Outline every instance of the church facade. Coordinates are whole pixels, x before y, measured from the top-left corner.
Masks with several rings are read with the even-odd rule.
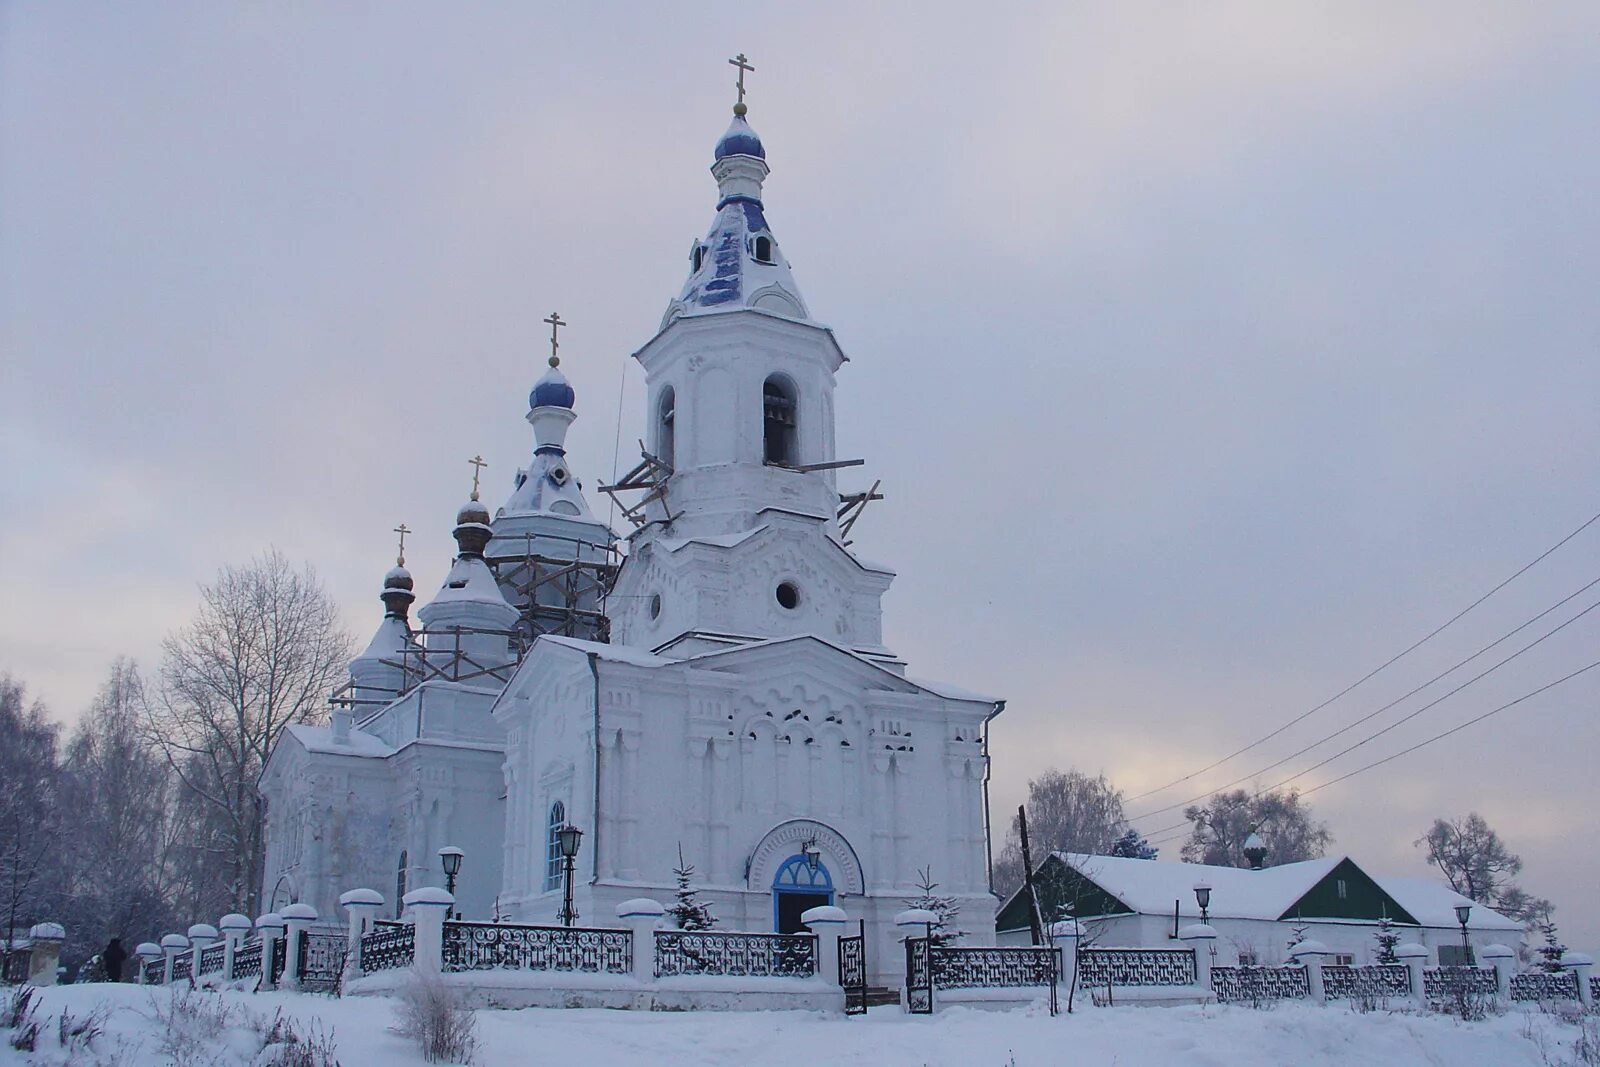
[[[583,831],[573,900],[581,925],[611,923],[616,903],[646,895],[670,901],[680,854],[723,928],[791,931],[809,906],[836,903],[867,924],[874,972],[886,979],[903,969],[892,921],[926,871],[960,904],[969,930],[991,932],[987,730],[1002,701],[914,677],[884,641],[881,602],[894,573],[851,552],[841,531],[834,433],[835,376],[847,360],[830,329],[813,319],[764,214],[765,150],[740,106],[713,154],[718,197],[711,230],[690,249],[689,276],[654,336],[635,354],[647,377],[646,479],[620,568],[606,569],[611,533],[593,519],[561,448],[575,397],[554,365],[529,398],[536,456],[495,518],[474,498],[457,517],[458,560],[414,632],[406,615],[411,580],[399,567],[385,579],[386,615],[371,648],[352,664],[352,693],[328,727],[293,726],[269,762],[262,789],[269,805],[266,900],[305,899],[330,915],[342,890],[443,884],[435,852],[452,844],[468,853],[457,895],[467,917],[554,923],[563,904],[564,873],[554,832],[569,823]],[[538,586],[512,580],[521,559],[561,560],[596,579],[592,603],[540,603]]]

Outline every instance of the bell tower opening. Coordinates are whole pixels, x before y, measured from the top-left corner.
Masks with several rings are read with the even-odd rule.
[[[657,458],[669,467],[675,466],[675,393],[670,385],[662,390],[657,406],[657,440],[656,444]]]
[[[767,378],[763,386],[764,464],[791,466],[798,465],[797,412],[797,399],[795,386],[786,376],[772,375]]]

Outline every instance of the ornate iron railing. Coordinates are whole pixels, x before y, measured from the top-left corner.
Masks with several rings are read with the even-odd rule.
[[[3,979],[7,984],[20,984],[28,980],[31,961],[31,949],[12,949],[3,954],[4,958]]]
[[[297,964],[299,984],[302,989],[315,992],[333,992],[340,987],[348,952],[348,934],[322,931],[307,931],[301,936]]]
[[[446,922],[442,943],[444,971],[463,971],[501,969],[599,973],[626,975],[633,973],[632,934],[627,930],[536,926],[474,922]]]
[[[1380,999],[1391,996],[1406,996],[1410,993],[1409,970],[1403,963],[1365,966],[1326,965],[1322,968],[1326,1000],[1342,999],[1359,1000]]]
[[[1080,951],[1078,961],[1079,982],[1086,988],[1103,988],[1107,986],[1170,986],[1193,985],[1197,980],[1193,950],[1186,949],[1093,948]]]
[[[1459,995],[1494,996],[1498,991],[1498,981],[1494,968],[1482,968],[1474,966],[1444,966],[1424,969],[1424,995],[1431,1002],[1443,1001]]]
[[[1576,972],[1549,972],[1535,971],[1512,975],[1510,982],[1510,999],[1516,1001],[1574,1000],[1579,999],[1578,977]]]
[[[1259,966],[1214,966],[1211,971],[1213,991],[1220,1002],[1243,1002],[1269,1000],[1310,998],[1309,976],[1306,968],[1302,966],[1263,967]]]
[[[174,957],[171,975],[174,982],[190,979],[192,975],[193,959],[191,952],[186,951]]]
[[[159,985],[163,983],[165,975],[165,957],[159,957],[146,961],[143,967],[143,975],[145,984]]]
[[[274,941],[271,954],[271,958],[268,963],[271,982],[275,985],[281,980],[286,967],[287,957],[287,936],[281,936]]]
[[[1057,981],[1059,952],[1052,948],[1024,946],[1018,947],[957,947],[934,944],[932,951],[932,972],[935,986],[941,989],[964,988],[1003,988],[1053,985]]]
[[[387,969],[406,967],[413,963],[415,955],[415,926],[408,924],[380,922],[372,930],[362,936],[360,944],[360,965],[363,972],[368,974]]]
[[[198,973],[204,975],[221,971],[225,957],[225,944],[219,943],[204,948],[200,951]]]
[[[809,934],[773,934],[706,931],[655,931],[656,976],[699,975],[754,977],[813,977],[817,970],[817,936]]]
[[[262,958],[263,942],[257,938],[246,942],[236,950],[233,959],[233,967],[230,980],[235,980],[260,976],[262,972]]]
[[[931,937],[905,939],[906,963],[906,983],[905,987],[907,1011],[912,1014],[931,1014],[933,1010],[933,982],[931,960]]]
[[[867,971],[864,933],[841,937],[838,942],[838,959],[840,982],[845,994],[845,1009],[847,1015],[865,1014],[868,1008],[867,999]]]

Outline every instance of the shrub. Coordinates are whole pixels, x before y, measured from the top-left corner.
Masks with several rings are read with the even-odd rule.
[[[398,1007],[399,1022],[398,1033],[417,1043],[426,1061],[432,1063],[470,1064],[476,1048],[476,1013],[465,1006],[460,996],[437,976],[413,975],[402,990]]]

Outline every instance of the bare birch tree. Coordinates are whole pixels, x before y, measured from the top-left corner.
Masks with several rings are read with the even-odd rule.
[[[339,623],[335,607],[311,566],[296,572],[278,550],[273,550],[244,566],[223,568],[213,584],[201,587],[201,604],[193,622],[165,638],[159,695],[151,704],[149,731],[185,790],[200,801],[213,818],[201,827],[205,863],[225,889],[228,908],[254,915],[260,890],[264,807],[257,786],[268,756],[289,724],[316,720],[324,712],[327,696],[342,675],[351,652],[350,638]]]
[[[0,910],[9,948],[19,926],[46,918],[38,909],[59,888],[53,858],[59,861],[57,791],[59,772],[57,760],[57,725],[49,720],[44,705],[38,699],[28,704],[24,686],[7,675],[0,675]]]

